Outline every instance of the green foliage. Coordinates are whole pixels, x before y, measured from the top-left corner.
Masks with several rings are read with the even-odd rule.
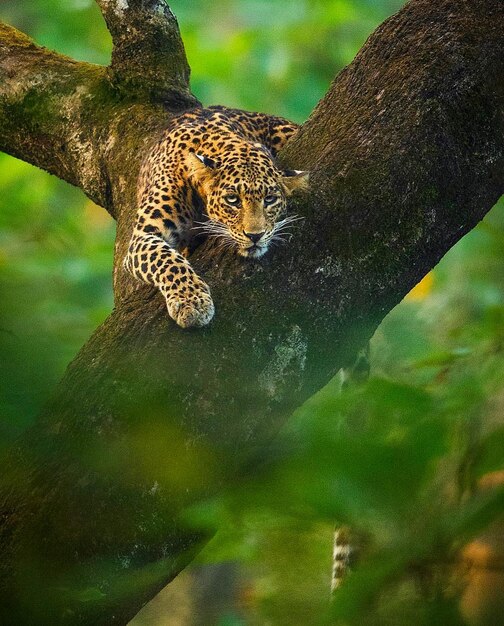
[[[100,209],[85,199],[79,191],[29,165],[0,154],[0,186],[3,190],[0,213],[0,329],[0,404],[2,411],[0,446],[5,445],[29,423],[82,343],[109,312],[112,304],[110,272],[114,229],[113,221]]]
[[[176,0],[170,3],[178,19],[192,69],[192,84],[195,94],[205,103],[224,103],[230,106],[279,114],[298,122],[304,121],[326,91],[336,72],[350,62],[367,37],[378,24],[403,5],[402,0],[291,0],[287,2],[263,0],[223,0],[212,3],[197,0],[189,3]]]
[[[457,600],[447,587],[446,564],[462,544],[503,514],[502,491],[468,499],[477,480],[487,473],[504,469],[503,381],[504,377],[504,204],[500,205],[449,253],[434,272],[434,286],[419,298],[406,300],[391,313],[378,330],[372,344],[373,378],[365,385],[341,394],[336,380],[300,408],[255,475],[237,478],[235,489],[188,512],[186,519],[198,527],[221,529],[199,559],[199,564],[238,560],[252,593],[247,605],[238,603],[223,615],[219,624],[283,625],[329,623],[362,624],[461,624]],[[0,447],[6,446],[31,423],[74,354],[112,308],[111,274],[114,225],[76,189],[10,157],[0,156]],[[173,0],[192,69],[193,92],[206,104],[218,103],[270,112],[301,121],[307,117],[339,69],[350,61],[373,28],[403,4],[400,0],[221,0],[214,2]],[[40,43],[78,59],[107,64],[111,41],[93,0],[4,0],[0,7],[0,18],[28,33]],[[345,523],[354,528],[363,547],[360,562],[330,607],[328,603],[333,523]],[[149,475],[165,441],[154,441],[155,436],[131,438],[134,471]],[[116,459],[112,448],[87,461],[110,472]],[[96,586],[83,586],[80,601],[94,604],[104,600]],[[194,460],[190,453],[178,464],[182,474]],[[135,584],[125,575],[125,594]],[[204,460],[211,466],[212,451],[205,451]]]

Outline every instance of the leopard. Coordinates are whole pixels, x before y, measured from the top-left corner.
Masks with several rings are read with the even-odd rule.
[[[148,152],[140,170],[138,185],[136,218],[124,263],[125,269],[138,280],[158,288],[165,300],[169,316],[182,328],[204,327],[214,318],[215,309],[209,285],[194,270],[188,257],[202,239],[212,238],[219,248],[232,251],[244,259],[255,260],[265,255],[273,242],[280,241],[298,217],[287,214],[287,200],[295,191],[307,189],[309,173],[301,170],[282,169],[277,161],[277,155],[285,144],[298,130],[300,126],[281,117],[218,106],[192,109],[175,116],[163,131],[160,138]]]

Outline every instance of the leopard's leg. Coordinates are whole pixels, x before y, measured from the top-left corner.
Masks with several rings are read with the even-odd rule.
[[[137,278],[147,283],[157,286],[165,298],[169,315],[180,326],[184,328],[204,326],[210,322],[214,314],[214,306],[208,285],[198,276],[184,256],[172,247],[158,234],[151,233],[147,234],[138,233],[132,238],[124,266]]]
[[[142,193],[136,223],[125,262],[126,269],[139,280],[157,286],[165,298],[169,315],[182,327],[203,326],[209,323],[215,313],[209,287],[196,273],[188,261],[176,248],[192,224],[193,209],[187,196],[187,186],[178,185],[162,176],[159,180],[151,181]]]

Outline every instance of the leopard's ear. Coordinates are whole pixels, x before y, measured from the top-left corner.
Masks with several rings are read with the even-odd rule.
[[[212,159],[203,155],[192,152],[188,152],[186,159],[186,163],[188,168],[188,176],[196,182],[203,184],[210,181],[214,175],[217,168],[217,163]]]
[[[297,190],[305,190],[308,188],[309,176],[309,172],[305,171],[295,170],[284,170],[282,181],[288,196]]]
[[[209,157],[200,154],[194,153],[193,153],[196,158],[208,168],[213,170],[217,168],[217,162]]]

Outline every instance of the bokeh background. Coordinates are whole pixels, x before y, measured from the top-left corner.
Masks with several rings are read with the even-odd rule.
[[[134,626],[209,625],[230,626],[319,624],[342,618],[348,624],[499,624],[503,607],[477,608],[468,579],[452,576],[461,547],[503,514],[502,497],[470,505],[467,497],[481,477],[503,468],[504,348],[504,206],[501,201],[475,230],[466,236],[382,323],[371,344],[372,377],[369,383],[341,394],[337,379],[299,410],[285,435],[293,453],[275,455],[262,475],[215,501],[204,503],[189,513],[194,524],[217,525],[222,529],[196,562],[134,620]],[[0,449],[4,449],[32,422],[71,359],[113,306],[111,280],[114,224],[103,209],[95,206],[78,190],[18,160],[0,154]],[[401,0],[174,0],[169,4],[178,18],[192,71],[192,91],[206,104],[221,104],[282,115],[298,122],[305,120],[338,71],[348,64],[376,26],[402,6]],[[34,37],[37,42],[79,60],[107,65],[112,43],[93,0],[1,0],[0,18]],[[328,606],[332,531],[337,519],[356,528],[362,547],[362,561],[332,605]]]

